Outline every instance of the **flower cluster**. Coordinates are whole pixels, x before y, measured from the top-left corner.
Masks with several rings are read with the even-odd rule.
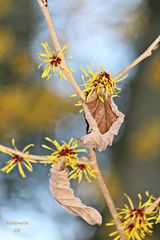
[[[26,146],[22,151],[24,153],[25,157],[25,159],[23,156],[16,153],[12,153],[3,149],[4,148],[0,148],[0,152],[4,153],[10,156],[11,158],[8,162],[7,160],[6,167],[5,165],[2,169],[1,167],[1,171],[7,173],[7,174],[11,172],[17,165],[20,174],[24,179],[26,176],[24,172],[23,167],[25,167],[28,171],[32,172],[33,171],[33,167],[32,167],[31,163],[36,163],[36,161],[31,159],[30,158],[28,149],[34,146],[34,144],[30,144]],[[15,141],[16,140],[12,139],[12,144],[14,148],[15,152],[19,152],[15,145]]]
[[[124,80],[127,76],[124,77],[120,79],[116,80],[112,77],[112,72],[108,73],[107,73],[101,65],[100,70],[100,72],[97,68],[97,71],[94,72],[88,65],[87,67],[87,71],[83,68],[81,68],[82,72],[83,72],[82,77],[84,83],[81,86],[85,88],[82,91],[82,92],[85,96],[86,100],[86,102],[90,101],[91,99],[98,96],[98,97],[103,103],[109,96],[116,97],[121,92],[121,88],[119,87],[117,87],[117,83]],[[81,100],[73,104],[77,107],[82,107],[82,101]],[[70,96],[72,97],[76,97],[77,95],[78,94],[74,94]],[[79,112],[81,112],[84,110],[81,108]]]
[[[47,138],[45,139],[55,146],[53,148],[49,146],[43,144],[42,146],[47,149],[53,152],[48,157],[48,161],[41,161],[41,163],[48,164],[50,164],[52,168],[53,167],[59,162],[63,159],[65,160],[65,165],[66,167],[70,167],[72,169],[69,174],[69,178],[72,179],[78,179],[78,183],[80,183],[84,174],[88,182],[92,182],[90,178],[96,178],[96,176],[95,172],[90,163],[84,164],[82,163],[84,162],[79,162],[79,158],[78,154],[81,153],[85,153],[88,151],[87,150],[83,148],[79,148],[80,146],[78,140],[76,139],[71,138],[69,142],[67,143],[64,141],[63,140],[61,145],[55,140],[49,139],[51,138],[45,137]]]
[[[53,146],[44,145],[44,144],[41,146],[53,152],[49,155],[45,157],[47,158],[43,160],[41,159],[39,163],[47,165],[51,165],[51,168],[55,166],[56,164],[62,160],[64,160],[65,166],[69,168],[70,169],[69,178],[70,179],[77,179],[79,184],[81,181],[83,176],[85,176],[88,182],[91,182],[91,178],[96,178],[96,174],[94,169],[89,161],[87,162],[83,161],[83,157],[79,158],[79,153],[85,153],[88,151],[84,148],[80,148],[80,145],[77,138],[75,141],[72,137],[69,142],[62,141],[62,144],[60,144],[55,140],[49,139],[51,138],[46,137],[46,140],[52,144]],[[1,168],[1,172],[10,173],[17,165],[20,174],[24,179],[26,176],[24,172],[23,167],[25,167],[28,171],[32,172],[33,170],[31,163],[36,163],[39,161],[32,159],[34,155],[30,155],[28,149],[35,145],[31,144],[27,145],[21,152],[16,148],[14,139],[12,139],[12,144],[14,149],[10,149],[5,147],[0,147],[0,152],[4,153],[12,157],[11,158],[11,159],[7,162],[5,166]],[[36,156],[36,160],[37,158],[39,156]],[[88,160],[88,158],[84,157],[85,158]]]
[[[138,207],[134,206],[133,202],[129,196],[125,194],[125,196],[129,203],[124,205],[124,208],[120,209],[118,209],[118,216],[121,221],[123,228],[127,238],[127,240],[144,240],[147,235],[151,235],[153,231],[153,228],[154,224],[159,223],[157,222],[158,216],[158,203],[156,207],[154,205],[155,197],[154,197],[147,192],[146,193],[147,200],[143,203],[141,194],[138,194]],[[108,235],[115,238],[113,239],[116,240],[120,239],[120,236],[117,230]],[[115,222],[105,224],[108,226],[111,226],[115,225]]]
[[[85,162],[85,164],[81,163],[77,163],[77,164],[71,166],[72,169],[70,173],[69,174],[69,179],[78,179],[78,183],[80,183],[82,179],[83,175],[84,175],[89,183],[91,182],[91,178],[97,179],[96,178],[96,173],[91,164],[90,163],[86,164]]]
[[[55,140],[49,139],[51,138],[46,137],[45,139],[51,143],[54,147],[49,147],[51,146],[45,145],[44,144],[41,146],[53,152],[48,157],[49,161],[44,161],[44,163],[49,164],[51,164],[52,167],[60,161],[61,161],[62,158],[65,158],[65,165],[68,166],[72,165],[78,162],[78,153],[82,153],[86,152],[86,149],[79,149],[78,150],[79,146],[77,138],[75,141],[72,137],[68,143],[67,143],[64,141],[63,140],[61,145]]]
[[[38,67],[39,70],[41,66],[44,65],[42,76],[42,78],[46,78],[48,81],[52,75],[57,76],[57,74],[62,81],[62,78],[67,79],[64,73],[64,71],[69,73],[74,70],[68,66],[69,67],[65,67],[62,61],[63,58],[66,53],[67,45],[66,45],[60,50],[56,52],[57,51],[52,51],[49,46],[47,42],[43,42],[45,43],[41,43],[41,44],[44,49],[45,53],[39,53],[39,60],[42,62]]]
[[[109,96],[116,96],[121,92],[121,88],[117,87],[117,82],[119,82],[125,79],[126,77],[126,76],[118,80],[114,80],[114,79],[111,72],[109,73],[106,72],[102,66],[100,69],[100,71],[98,71],[98,70],[94,72],[88,65],[87,67],[87,71],[81,67],[82,73],[83,71],[82,78],[84,81],[83,85],[82,86],[86,88],[81,92],[85,93],[87,100],[88,100],[95,94],[103,101]]]

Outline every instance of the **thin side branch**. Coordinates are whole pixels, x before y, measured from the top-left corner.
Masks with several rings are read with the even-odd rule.
[[[130,64],[116,75],[114,78],[116,80],[118,79],[128,72],[137,65],[145,59],[151,56],[153,53],[154,52],[157,50],[160,44],[160,34],[156,39],[143,54],[142,54]]]
[[[30,159],[40,161],[48,161],[49,159],[45,156],[34,155],[30,154],[26,154],[23,152],[14,150],[14,149],[1,145],[0,146],[0,150],[4,150],[5,152],[20,156],[20,157],[24,158],[24,159],[29,157]]]
[[[152,210],[154,210],[160,203],[160,197],[156,199],[154,203],[153,201],[153,204],[149,206],[149,207],[145,209],[147,211],[145,212]]]
[[[54,47],[56,51],[61,51],[61,46],[57,35],[53,21],[52,21],[48,6],[42,3],[42,0],[37,0],[40,6],[46,21],[50,32],[51,37]],[[86,100],[82,93],[80,88],[69,69],[65,59],[62,54],[62,61],[61,66],[62,64],[62,69],[65,75],[72,85],[78,95],[82,101]]]
[[[11,154],[19,156],[23,158],[24,159],[28,158],[34,160],[38,161],[36,162],[46,161],[46,162],[51,160],[46,156],[38,155],[27,154],[21,151],[17,151],[14,149],[9,147],[3,146],[5,145],[0,145],[0,152],[3,152],[3,150],[5,154],[5,152],[7,153],[11,153]],[[89,162],[87,157],[83,157],[79,159],[78,163],[81,164],[86,164],[91,163],[89,164],[93,165],[96,163],[92,161]]]
[[[92,161],[96,162],[95,163],[94,166],[93,166],[97,174],[97,180],[102,193],[105,200],[105,202],[106,202],[112,217],[113,218],[118,231],[120,236],[122,240],[126,240],[126,235],[125,237],[124,229],[119,218],[118,219],[118,214],[114,203],[111,196],[108,188],[104,180],[98,165],[97,162],[96,154],[94,150],[92,149],[90,149],[90,154]]]

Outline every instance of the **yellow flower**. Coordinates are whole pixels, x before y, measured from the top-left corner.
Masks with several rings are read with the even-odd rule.
[[[7,174],[11,172],[17,165],[20,174],[24,179],[26,176],[23,170],[22,166],[24,166],[28,171],[32,172],[33,170],[31,163],[36,163],[36,161],[35,160],[31,160],[28,154],[29,154],[28,148],[29,148],[35,145],[33,144],[28,144],[23,150],[23,154],[24,152],[27,156],[28,155],[25,159],[19,155],[17,154],[11,153],[7,151],[2,148],[1,147],[0,151],[11,156],[11,159],[8,161],[7,162],[6,166],[1,169],[1,171],[7,173]],[[15,141],[16,140],[12,139],[12,144],[13,146],[15,151],[20,151],[16,148],[15,144]]]
[[[73,169],[69,174],[69,179],[78,179],[78,183],[80,183],[82,179],[83,175],[85,176],[88,182],[91,182],[91,179],[89,178],[93,178],[96,179],[96,173],[94,169],[92,168],[91,164],[88,163],[88,164],[77,163],[77,164],[71,166],[72,170]]]
[[[67,79],[64,73],[63,72],[64,70],[69,72],[70,74],[70,71],[73,71],[73,69],[69,67],[66,69],[62,63],[62,59],[66,52],[67,45],[66,45],[60,50],[56,52],[57,51],[52,51],[49,46],[47,42],[40,43],[44,49],[45,53],[39,53],[39,60],[42,62],[38,67],[39,70],[42,65],[45,65],[43,69],[42,78],[46,78],[48,81],[52,75],[56,76],[58,75],[60,79],[65,78],[63,79]],[[69,68],[69,71],[68,69]]]
[[[129,204],[125,204],[123,209],[119,209],[118,216],[120,219],[124,228],[124,231],[128,240],[141,240],[145,238],[147,234],[151,235],[153,231],[152,231],[154,223],[155,223],[155,211],[153,208],[149,208],[153,202],[155,198],[147,192],[146,191],[146,195],[148,199],[143,204],[142,201],[142,196],[138,193],[138,198],[139,202],[138,207],[135,207],[131,199],[128,195],[125,194]],[[114,240],[116,240],[120,239],[119,232],[115,231],[108,236],[110,236],[114,237]],[[114,225],[114,222],[106,224],[106,225],[110,226]]]
[[[121,81],[125,79],[127,76],[124,77],[118,80],[114,80],[113,76],[112,78],[112,73],[108,74],[104,69],[103,67],[100,67],[100,71],[93,72],[91,68],[88,65],[87,68],[88,72],[86,71],[82,68],[81,69],[83,73],[82,76],[83,81],[84,79],[84,83],[82,86],[86,87],[85,88],[82,92],[86,94],[87,100],[93,95],[96,93],[97,95],[102,101],[109,96],[117,96],[119,92],[120,93],[121,90],[122,89],[117,87],[116,83]]]
[[[54,148],[52,148],[46,145],[43,145],[41,146],[47,149],[52,151],[52,154],[49,156],[48,157],[49,160],[47,161],[41,161],[41,163],[50,164],[53,166],[57,163],[63,158],[65,158],[65,165],[67,166],[72,165],[78,162],[78,153],[81,153],[86,152],[86,149],[78,149],[80,145],[78,144],[78,140],[76,139],[71,138],[69,142],[67,143],[64,141],[61,142],[64,144],[60,145],[56,140],[51,140],[50,138],[46,137],[45,139],[50,142],[54,145]]]

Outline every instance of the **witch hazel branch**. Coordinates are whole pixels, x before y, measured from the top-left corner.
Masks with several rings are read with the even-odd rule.
[[[96,151],[102,151],[106,150],[108,146],[112,146],[114,136],[118,134],[120,128],[124,120],[124,114],[119,111],[113,99],[121,93],[121,89],[118,85],[119,82],[125,80],[129,71],[145,59],[153,54],[158,48],[160,44],[160,34],[156,39],[143,54],[142,54],[124,69],[114,76],[111,72],[109,73],[102,67],[93,71],[88,65],[86,69],[82,68],[82,90],[74,78],[74,70],[69,66],[67,62],[70,58],[66,58],[67,45],[61,47],[50,13],[47,0],[37,0],[48,26],[53,44],[53,48],[46,42],[41,43],[44,52],[37,54],[41,63],[38,67],[42,72],[42,79],[50,80],[56,76],[61,80],[68,80],[75,90],[75,94],[79,97],[79,102],[74,104],[81,107],[86,123],[87,132],[85,136],[81,137],[77,136],[77,140],[72,138],[67,142],[63,141],[59,143],[57,140],[46,137],[45,139],[48,144],[44,144],[41,146],[49,151],[48,155],[41,156],[30,154],[29,149],[35,145],[31,144],[24,147],[22,151],[17,149],[14,138],[12,141],[12,148],[0,144],[0,151],[10,157],[0,171],[9,174],[17,167],[21,177],[26,178],[26,171],[33,172],[33,165],[37,163],[50,166],[50,189],[53,196],[59,204],[61,204],[67,211],[84,219],[87,223],[92,225],[97,224],[101,225],[103,221],[101,214],[95,209],[82,203],[80,199],[75,196],[73,191],[70,186],[70,180],[77,180],[79,184],[84,176],[89,183],[93,183],[93,180],[97,181],[100,190],[113,219],[114,220],[106,225],[117,228],[110,235],[115,240],[121,239],[136,240],[143,240],[148,235],[152,234],[156,224],[160,223],[160,199],[155,197],[147,191],[145,194],[145,199],[143,199],[141,194],[138,194],[138,204],[135,206],[130,197],[126,193],[125,196],[128,202],[123,208],[117,211],[109,190],[104,180],[99,167],[96,155]]]

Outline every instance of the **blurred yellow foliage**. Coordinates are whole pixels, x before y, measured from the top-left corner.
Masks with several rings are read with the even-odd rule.
[[[28,74],[34,71],[34,62],[32,58],[25,52],[20,52],[13,57],[15,58],[12,58],[12,65],[13,71],[19,74],[25,76],[23,75]]]
[[[119,177],[116,172],[112,171],[107,175],[106,182],[106,183],[109,187],[109,189],[113,198],[114,200],[115,198],[115,201],[119,202],[120,200],[121,193],[123,192],[122,189]]]
[[[160,89],[160,56],[156,56],[158,57],[155,57],[151,63],[150,70],[149,68],[149,73],[148,82],[150,86],[156,89],[158,89],[156,88]]]
[[[0,0],[0,18],[2,18],[7,15],[12,6],[12,4],[11,0]]]
[[[10,134],[12,135],[14,131],[36,130],[41,130],[41,131],[49,129],[53,127],[57,119],[61,117],[64,114],[71,110],[72,104],[68,102],[65,98],[58,96],[52,91],[44,87],[35,87],[27,89],[23,87],[19,87],[15,88],[9,88],[0,93],[0,99],[1,97],[0,106],[0,136],[6,136],[11,137]]]
[[[142,127],[141,124],[135,133],[133,133],[133,134],[130,141],[130,148],[133,154],[142,159],[148,159],[153,160],[153,158],[157,156],[160,150],[160,119],[151,119],[153,120],[146,122]]]
[[[2,61],[10,55],[10,52],[13,47],[14,43],[14,36],[13,32],[9,29],[5,28],[0,28],[0,61]]]

